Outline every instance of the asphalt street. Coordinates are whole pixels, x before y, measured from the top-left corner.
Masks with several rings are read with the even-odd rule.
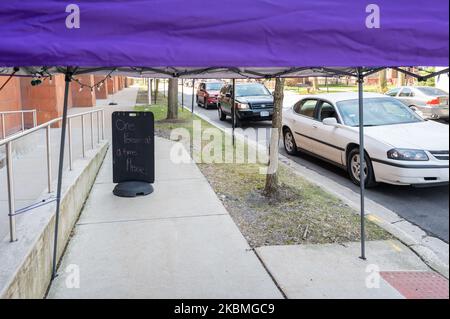
[[[367,190],[367,197],[381,205],[393,211],[406,220],[420,227],[430,235],[441,239],[448,243],[449,241],[449,186],[434,187],[426,188],[417,188],[405,186],[397,186],[385,184],[381,184],[374,188]],[[280,152],[296,162],[322,175],[329,177],[334,181],[359,193],[359,188],[350,181],[345,171],[319,159],[305,154],[293,157],[286,154],[281,145]],[[211,109],[209,110],[199,107],[194,103],[194,110],[200,114],[204,115],[217,126],[225,128],[231,128],[231,121],[223,122],[219,120],[217,110]],[[184,105],[191,108],[192,102],[192,95],[193,91],[191,87],[184,87]],[[286,93],[284,107],[288,107],[294,104],[298,99],[298,95]],[[248,127],[265,128],[269,135],[271,122],[255,122],[248,124]],[[181,85],[179,88],[179,96],[181,104]],[[250,133],[249,138],[253,138]]]

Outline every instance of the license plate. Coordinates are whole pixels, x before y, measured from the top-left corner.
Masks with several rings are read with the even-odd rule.
[[[270,112],[266,111],[262,111],[261,113],[260,111],[260,117],[269,117],[270,116]]]

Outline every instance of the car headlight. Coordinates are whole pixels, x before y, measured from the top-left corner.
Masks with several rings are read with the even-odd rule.
[[[389,158],[394,160],[411,161],[427,161],[430,159],[429,158],[425,151],[421,150],[405,149],[393,149],[387,152],[388,159]]]
[[[236,103],[236,105],[237,109],[241,109],[239,110],[245,109],[249,109],[249,104],[243,103]]]

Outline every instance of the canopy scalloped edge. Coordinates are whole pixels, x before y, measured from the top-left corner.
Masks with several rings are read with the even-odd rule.
[[[346,68],[312,67],[267,68],[227,68],[223,67],[195,68],[172,67],[164,68],[134,67],[120,67],[116,68],[112,67],[99,68],[81,67],[70,68],[73,76],[84,74],[109,75],[113,76],[118,75],[146,78],[174,78],[197,79],[221,79],[225,78],[234,79],[243,79],[286,78],[325,77],[339,77],[343,76],[358,77],[358,68],[350,67]],[[10,75],[26,77],[48,77],[57,74],[66,74],[68,67],[21,67],[19,68],[0,68],[0,75],[6,76]],[[414,77],[420,80],[425,80],[443,74],[450,73],[448,68],[435,72],[431,72],[426,75],[412,72],[398,67],[389,67],[398,71]],[[378,68],[362,68],[362,76],[368,76],[388,67],[380,67]]]

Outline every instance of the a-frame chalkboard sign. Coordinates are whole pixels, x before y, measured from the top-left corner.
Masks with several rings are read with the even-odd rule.
[[[133,197],[150,194],[154,190],[151,184],[155,181],[154,140],[154,117],[152,112],[124,112],[120,111],[112,113],[113,169],[113,182],[118,184],[114,190],[115,195],[123,197]]]

